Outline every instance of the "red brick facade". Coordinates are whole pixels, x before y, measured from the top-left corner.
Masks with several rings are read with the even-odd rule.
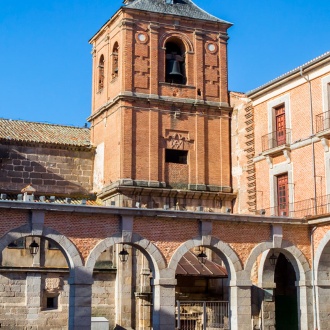
[[[231,193],[230,163],[229,116],[231,110],[228,105],[227,84],[227,29],[229,24],[185,18],[158,15],[124,7],[108,22],[102,28],[90,41],[93,46],[93,108],[91,118],[92,142],[96,146],[104,143],[103,155],[100,155],[104,170],[100,175],[99,188],[103,190],[100,196],[109,205],[112,200],[116,205],[135,205],[136,201],[149,206],[153,202],[161,207],[166,204],[176,205],[177,202],[184,207],[193,207],[199,205],[198,201],[189,203],[182,193],[178,190],[208,192],[203,206],[221,210],[222,205],[217,193],[223,193],[221,200],[229,200],[227,207],[231,208],[230,200],[234,198],[224,193]],[[182,45],[185,64],[185,84],[180,84],[166,82],[166,46],[168,42],[176,43]],[[166,159],[166,150],[174,150],[185,153],[187,159],[184,165],[173,164]],[[134,198],[136,188],[140,195],[159,196],[161,189],[164,196],[164,188],[168,190],[169,201],[159,198],[153,201],[145,197],[139,200]],[[147,187],[146,191],[140,188],[128,187],[125,196],[126,204],[118,197],[118,185],[128,186]],[[100,89],[99,70],[99,62],[104,57],[104,84]],[[118,54],[111,53],[113,49],[117,49],[118,44]],[[114,75],[114,65],[119,69]],[[117,57],[118,63],[113,61],[113,56]],[[169,25],[175,19],[175,25]],[[216,204],[211,201],[217,200]]]

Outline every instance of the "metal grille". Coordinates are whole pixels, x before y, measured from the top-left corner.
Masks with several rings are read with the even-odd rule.
[[[225,301],[214,301],[210,302],[204,301],[177,301],[177,311],[176,313],[177,329],[184,330],[206,330],[225,329],[229,329],[229,302]]]

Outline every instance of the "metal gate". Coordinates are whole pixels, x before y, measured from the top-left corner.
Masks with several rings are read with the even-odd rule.
[[[176,328],[182,330],[208,330],[225,329],[229,329],[229,301],[177,301],[176,314]]]

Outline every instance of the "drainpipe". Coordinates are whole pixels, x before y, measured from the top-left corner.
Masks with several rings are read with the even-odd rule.
[[[313,110],[312,91],[311,82],[308,75],[304,75],[303,73],[303,69],[301,66],[300,70],[300,74],[302,78],[304,78],[309,85],[310,108],[310,119],[311,127],[310,125],[311,132],[312,152],[312,167],[313,175],[314,195],[314,207],[315,215],[317,215],[317,199],[316,180],[316,176],[315,155],[315,142],[313,141],[314,133],[314,129]]]
[[[313,298],[313,311],[314,329],[317,330],[318,330],[318,312],[317,308],[318,308],[317,304],[316,295],[315,278],[315,274],[314,255],[314,241],[313,236],[314,232],[317,228],[318,227],[314,227],[311,232],[311,247],[312,265],[312,280]]]

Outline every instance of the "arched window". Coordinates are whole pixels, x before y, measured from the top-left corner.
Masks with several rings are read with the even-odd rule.
[[[177,39],[172,39],[167,41],[165,45],[166,51],[166,74],[165,81],[171,83],[182,84],[186,83],[185,60],[185,48],[181,40]]]
[[[116,41],[113,48],[112,57],[112,77],[113,79],[117,77],[118,77],[119,70],[118,57],[119,50],[119,46],[117,42]]]
[[[104,85],[104,55],[101,55],[99,62],[98,71],[99,69],[98,76],[98,90],[101,91],[103,89]]]

